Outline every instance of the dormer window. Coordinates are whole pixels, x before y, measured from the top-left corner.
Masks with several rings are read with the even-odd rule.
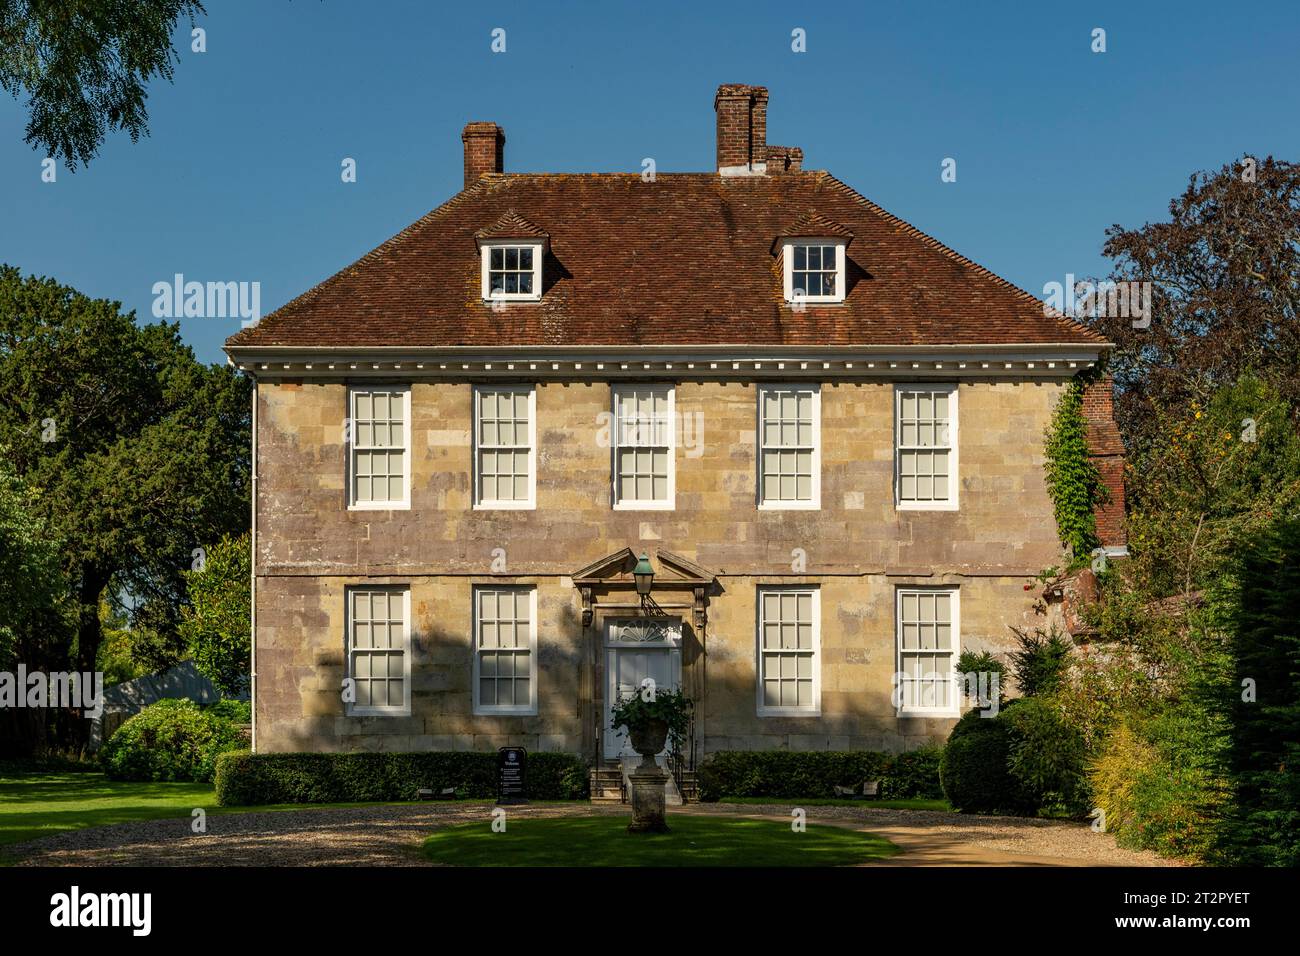
[[[521,301],[535,301],[541,298],[541,281],[542,245],[531,243],[515,243],[490,244],[484,243],[481,249],[482,259],[482,279],[483,299],[488,300]]]
[[[797,303],[801,302],[820,303],[843,302],[845,294],[845,242],[841,239],[800,238],[783,241],[784,289],[786,302]]]
[[[481,278],[482,298],[487,302],[538,301],[542,295],[542,268],[549,241],[547,232],[525,218],[512,209],[503,214],[496,222],[476,233],[475,237],[481,256]]]

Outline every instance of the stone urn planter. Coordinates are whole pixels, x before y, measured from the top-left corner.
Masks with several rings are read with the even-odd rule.
[[[656,768],[655,757],[665,749],[669,729],[668,722],[660,720],[651,720],[628,729],[631,746],[643,759],[637,769]]]
[[[667,721],[652,720],[628,727],[631,746],[641,757],[641,763],[629,773],[633,819],[628,828],[629,832],[665,833],[670,831],[665,821],[665,787],[668,775],[656,763],[656,755],[664,749],[669,729]]]
[[[651,681],[641,692],[618,700],[612,710],[611,727],[615,729],[625,728],[631,748],[641,757],[640,763],[626,774],[631,790],[632,820],[628,827],[629,832],[666,833],[669,829],[665,821],[665,788],[669,776],[656,762],[656,756],[664,751],[670,735],[679,740],[688,728],[692,702],[677,690],[656,690]]]

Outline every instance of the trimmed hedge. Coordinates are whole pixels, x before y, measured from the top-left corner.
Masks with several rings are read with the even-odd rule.
[[[1008,764],[1013,744],[1013,733],[1004,717],[1017,701],[1012,701],[995,717],[983,717],[978,709],[969,710],[954,728],[943,751],[940,768],[942,787],[949,802],[959,811],[971,813],[1006,813],[1016,815],[1035,815],[1039,802],[1010,771]]]
[[[898,755],[872,751],[722,751],[711,754],[701,764],[698,771],[700,800],[713,803],[725,797],[766,797],[787,799],[835,798],[835,786],[858,787],[866,780],[880,780],[882,798],[942,797],[938,776],[938,749],[928,748]]]
[[[1031,795],[1039,809],[1075,817],[1086,816],[1090,808],[1090,792],[1085,773],[1085,749],[1081,734],[1065,720],[1059,705],[1047,698],[1027,697],[1018,700],[1016,706],[1004,709],[1001,719],[1007,723],[1010,736],[1010,746],[1007,765],[1009,771],[1026,794]]]
[[[940,770],[943,748],[939,746],[930,746],[893,755],[891,763],[882,782],[881,793],[882,799],[943,799],[945,795],[941,783]]]
[[[414,800],[418,789],[456,788],[457,798],[496,799],[497,757],[496,752],[348,753],[260,753],[241,751],[221,755],[216,764],[215,786],[219,806],[241,806],[293,803],[380,802]],[[589,796],[588,767],[581,757],[572,754],[543,752],[527,754],[527,797],[539,800],[576,800]]]

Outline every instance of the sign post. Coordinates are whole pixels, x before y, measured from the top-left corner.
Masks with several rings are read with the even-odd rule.
[[[498,752],[498,805],[519,804],[527,803],[526,778],[526,765],[527,751],[523,748],[502,747]]]

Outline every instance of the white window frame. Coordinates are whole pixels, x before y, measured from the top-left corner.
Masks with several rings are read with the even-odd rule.
[[[961,675],[957,673],[957,664],[961,654],[960,610],[960,588],[955,586],[900,586],[895,588],[895,672],[898,685],[890,691],[897,691],[896,717],[959,717],[961,713],[963,687]],[[904,594],[946,594],[950,597],[951,619],[950,623],[951,637],[951,673],[949,698],[953,703],[948,707],[908,707],[904,705],[905,695],[902,688],[904,671],[903,662],[903,624],[902,607]],[[913,653],[936,653],[932,650],[918,650]]]
[[[350,385],[347,391],[347,414],[348,426],[346,434],[345,463],[348,510],[409,510],[411,494],[411,437],[412,433],[411,412],[411,389],[409,384],[376,384],[372,385]],[[358,501],[356,495],[356,456],[358,451],[375,450],[381,446],[358,447],[356,442],[358,427],[356,412],[356,397],[362,393],[386,392],[392,394],[401,394],[403,398],[403,499],[392,501]]]
[[[473,658],[472,671],[472,698],[473,714],[477,716],[536,716],[538,712],[538,671],[539,639],[537,605],[537,589],[535,585],[523,585],[486,583],[471,586],[472,617],[471,649]],[[480,669],[482,648],[480,644],[480,594],[487,591],[501,592],[508,591],[515,593],[525,591],[529,594],[529,625],[530,642],[528,648],[530,702],[526,705],[481,705],[480,700]]]
[[[759,717],[821,716],[821,667],[822,661],[821,640],[820,587],[815,585],[759,585],[756,589],[755,622],[756,712]],[[775,593],[811,594],[812,600],[812,703],[807,706],[773,706],[765,704],[765,671],[763,637],[763,607],[765,595]],[[788,653],[783,649],[771,653]]]
[[[800,245],[815,246],[833,246],[836,250],[836,271],[835,292],[830,295],[812,295],[804,294],[798,301],[802,303],[840,303],[844,301],[846,292],[846,241],[841,238],[797,237],[782,240],[782,251],[784,286],[784,297],[787,303],[795,303],[793,279],[794,269],[794,247]]]
[[[354,595],[358,593],[384,592],[401,594],[403,598],[403,703],[399,705],[371,706],[360,706],[353,702],[345,702],[345,715],[351,717],[380,716],[409,716],[411,712],[412,685],[411,680],[413,645],[411,634],[411,612],[410,589],[408,585],[381,585],[360,584],[346,586],[344,590],[345,652],[345,676],[355,681],[354,655],[357,650],[354,646]]]
[[[539,242],[516,240],[501,240],[482,243],[480,248],[481,260],[481,293],[483,301],[539,301],[542,297],[543,255],[543,243]],[[491,289],[491,252],[495,249],[530,249],[532,253],[533,292],[527,293],[515,293],[501,292],[494,295]]]
[[[537,452],[536,429],[536,387],[532,384],[513,384],[491,385],[475,385],[472,390],[472,425],[473,431],[471,444],[472,458],[473,510],[531,510],[536,508],[536,468]],[[482,481],[480,453],[483,449],[481,445],[481,392],[508,392],[512,394],[528,394],[528,458],[527,499],[517,500],[485,499],[481,496]],[[520,447],[503,445],[492,447],[509,448]]]
[[[958,399],[959,391],[956,383],[913,382],[909,383],[895,383],[894,392],[893,428],[894,454],[894,500],[896,510],[959,511],[960,472],[959,467],[959,410]],[[948,471],[949,487],[948,499],[929,501],[904,500],[902,496],[901,471],[902,452],[901,437],[902,394],[917,391],[948,394],[949,400]],[[925,446],[934,449],[942,446]]]
[[[611,450],[611,496],[613,510],[675,510],[675,464],[677,448],[677,423],[675,403],[675,384],[656,382],[617,383],[611,387],[612,423],[610,440]],[[620,446],[620,397],[623,392],[637,390],[656,389],[666,391],[667,397],[668,440],[667,451],[667,496],[665,500],[621,499],[619,491],[619,451],[624,446]],[[660,447],[656,446],[625,446],[632,447]]]
[[[819,384],[795,383],[761,384],[757,391],[756,482],[757,507],[761,510],[820,510],[821,444],[821,389]],[[764,442],[764,408],[766,395],[771,392],[791,392],[811,392],[812,402],[812,432],[811,495],[809,500],[767,500],[764,496],[764,462],[767,452]],[[796,449],[804,446],[774,446],[773,451]]]

